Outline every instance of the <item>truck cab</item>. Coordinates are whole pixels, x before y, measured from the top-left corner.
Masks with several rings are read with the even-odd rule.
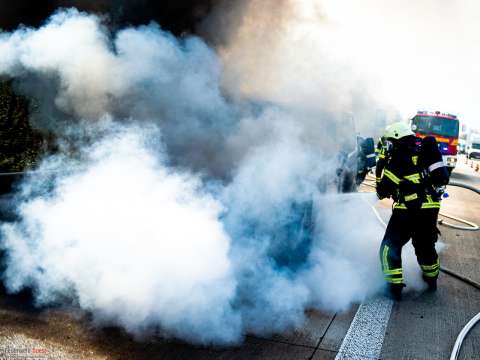
[[[449,171],[451,174],[457,163],[457,149],[459,141],[459,121],[456,115],[438,112],[418,111],[416,115],[412,118],[411,123],[412,129],[418,138],[423,138],[427,136],[433,136],[437,141],[443,160]]]

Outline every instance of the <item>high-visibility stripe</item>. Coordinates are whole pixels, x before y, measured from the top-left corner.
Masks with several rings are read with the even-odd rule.
[[[411,201],[417,199],[418,199],[418,195],[415,193],[410,195],[405,196],[405,201]]]
[[[412,161],[414,165],[417,165],[418,161],[418,156],[412,156]]]
[[[389,247],[386,245],[384,245],[382,256],[382,266],[385,279],[388,283],[400,284],[403,283],[403,272],[402,268],[398,268],[392,269],[389,268],[388,259]]]
[[[433,164],[428,167],[428,171],[431,172],[437,169],[445,166],[446,165],[442,162],[444,161],[439,161],[441,162],[437,162]]]
[[[402,284],[403,282],[403,277],[401,278],[388,278],[385,280],[389,283],[396,284]]]
[[[422,204],[421,209],[440,209],[440,203],[438,202],[426,202]],[[394,209],[406,210],[408,209],[406,205],[403,203],[397,203],[394,205]]]
[[[384,272],[389,271],[389,267],[387,258],[388,254],[389,247],[386,245],[385,244],[383,251],[383,270]]]
[[[426,270],[426,271],[430,270],[434,270],[439,268],[440,267],[440,263],[438,258],[436,262],[436,263],[432,265],[420,265],[422,269],[422,270]]]
[[[421,266],[422,270],[426,272],[433,271],[434,271],[438,269],[439,269],[439,264],[435,264],[437,265],[433,265],[429,267],[425,266]]]
[[[427,195],[427,202],[426,202],[422,204],[422,208],[440,208],[440,203],[439,201],[435,201],[433,200],[431,195]]]
[[[438,276],[440,267],[440,263],[439,258],[437,258],[436,263],[431,265],[420,265],[424,275],[428,277],[434,277]]]
[[[384,274],[387,275],[402,275],[403,273],[403,272],[402,268],[397,268],[399,269],[385,270],[384,269]]]
[[[405,176],[404,177],[410,180],[413,179],[420,179],[420,174],[418,173],[414,173],[416,174],[413,174]]]
[[[440,209],[440,204],[438,203],[433,203],[427,204],[429,203],[425,203],[420,207],[423,209]]]
[[[428,277],[434,277],[438,276],[439,272],[439,269],[438,269],[433,272],[425,272],[424,270],[423,274]]]
[[[411,181],[416,184],[419,184],[421,179],[420,174],[416,173],[418,174],[414,174],[405,176],[403,177],[410,181]]]
[[[384,169],[384,175],[388,177],[391,181],[398,185],[400,183],[400,179],[390,171],[388,169]]]

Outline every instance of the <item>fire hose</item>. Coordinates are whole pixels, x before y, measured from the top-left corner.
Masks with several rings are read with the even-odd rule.
[[[480,229],[478,225],[469,221],[440,212],[439,215],[468,225],[468,227],[456,225],[448,223],[441,219],[437,222],[441,225],[447,226],[456,229],[460,230],[473,231],[477,231]],[[447,185],[451,186],[463,188],[474,192],[480,195],[480,190],[472,186],[465,184],[452,181]]]
[[[476,324],[480,322],[480,312],[467,323],[458,335],[451,353],[450,360],[457,360],[463,343],[466,337],[470,331]],[[440,211],[439,215],[469,225],[467,226],[461,226],[448,223],[441,219],[437,222],[442,225],[456,229],[468,231],[475,231],[479,230],[479,226],[476,224],[460,218],[445,214]],[[439,270],[479,290],[480,290],[480,284],[449,269],[442,265]],[[449,185],[466,189],[474,192],[480,195],[480,189],[474,187],[470,185],[451,181]],[[371,206],[377,218],[384,227],[388,227],[382,218],[374,206]],[[375,187],[375,184],[364,182],[363,184],[370,187]]]
[[[447,222],[442,219],[438,219],[438,224],[459,230],[470,231],[476,231],[480,230],[480,227],[474,223],[461,218],[457,217],[441,212],[439,214],[440,216],[454,220],[457,222],[462,223],[469,226],[463,226],[457,225]],[[466,184],[465,184],[452,181],[447,185],[451,186],[463,188],[473,191],[480,195],[480,190],[476,188]],[[376,186],[374,182],[363,182],[363,185],[370,187],[375,188]]]

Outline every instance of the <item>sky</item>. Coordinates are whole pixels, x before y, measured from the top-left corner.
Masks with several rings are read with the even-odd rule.
[[[478,21],[480,13],[480,2],[470,0],[418,0],[394,1],[366,0],[361,2],[349,0],[325,0],[321,1],[303,1],[304,18],[315,20],[312,16],[316,12],[322,21],[305,24],[305,32],[316,32],[325,52],[337,61],[347,63],[363,78],[367,81],[370,91],[381,101],[392,105],[398,109],[403,116],[410,117],[418,110],[439,111],[457,114],[463,122],[476,127],[480,127],[480,119],[478,115],[478,95],[480,84],[480,25]]]

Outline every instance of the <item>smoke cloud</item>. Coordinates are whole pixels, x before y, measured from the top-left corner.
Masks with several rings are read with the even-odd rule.
[[[9,265],[4,278],[12,292],[31,285],[40,305],[58,303],[68,296],[84,309],[94,312],[97,321],[122,325],[129,331],[138,334],[149,330],[152,325],[160,325],[165,333],[189,340],[204,342],[216,339],[220,342],[232,342],[239,338],[240,317],[232,308],[236,285],[232,266],[228,256],[230,240],[218,218],[223,206],[210,195],[202,192],[198,178],[185,174],[169,172],[142,143],[141,131],[123,130],[111,138],[105,139],[91,148],[85,148],[85,158],[79,166],[62,158],[51,158],[43,165],[56,170],[69,172],[68,176],[55,178],[54,191],[48,196],[31,196],[24,194],[30,200],[19,206],[19,216],[24,220],[19,224],[3,225],[4,245],[9,250]]]
[[[307,307],[339,311],[378,292],[383,283],[377,253],[383,229],[368,208],[375,200],[364,194],[338,195],[333,180],[337,164],[334,155],[341,149],[350,149],[356,132],[370,130],[379,119],[375,100],[356,85],[363,83],[354,70],[338,64],[317,46],[310,56],[304,45],[313,42],[304,29],[289,25],[289,18],[298,20],[302,10],[288,1],[269,17],[266,6],[256,1],[248,2],[233,22],[239,26],[217,41],[216,52],[198,37],[177,38],[154,24],[124,28],[112,34],[100,17],[73,9],[56,12],[41,28],[22,28],[10,33],[0,33],[0,74],[13,77],[19,90],[39,103],[33,115],[36,126],[54,131],[62,144],[59,154],[44,159],[39,168],[45,175],[35,174],[25,179],[17,195],[18,221],[1,225],[2,247],[8,256],[4,281],[10,292],[32,287],[39,305],[72,302],[91,313],[98,324],[118,324],[137,336],[159,333],[205,344],[236,344],[248,333],[266,335],[302,325]],[[213,14],[204,31],[218,20]],[[265,25],[263,31],[255,32],[256,24]],[[281,23],[270,33],[275,18]],[[289,48],[290,41],[297,41],[299,47]]]
[[[480,30],[477,19],[480,13],[480,4],[473,0],[437,1],[433,0],[409,1],[398,3],[386,3],[379,0],[370,0],[360,3],[350,0],[311,0],[283,2],[251,0],[241,14],[238,24],[223,43],[219,50],[227,69],[226,81],[243,93],[268,99],[321,108],[333,108],[337,111],[354,113],[359,131],[365,128],[370,134],[384,120],[392,121],[410,118],[419,110],[450,112],[458,115],[465,124],[479,127],[476,95],[480,79],[477,64],[480,59],[478,48]]]

